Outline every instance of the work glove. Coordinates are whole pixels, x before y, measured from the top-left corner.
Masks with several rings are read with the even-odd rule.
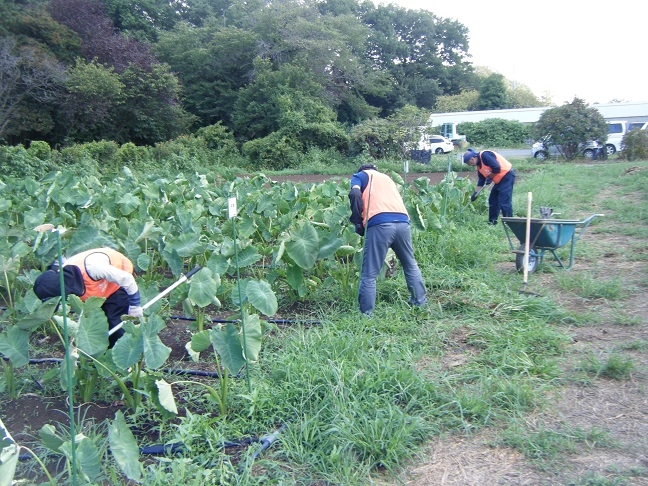
[[[478,192],[476,191],[474,191],[471,196],[470,199],[471,202],[473,202],[477,199],[478,195]]]
[[[485,183],[485,185],[488,185],[492,183],[492,179],[490,178],[486,178]]]
[[[128,315],[132,317],[143,317],[143,310],[141,306],[129,306],[128,311]]]
[[[363,236],[364,236],[365,232],[365,229],[363,225],[361,224],[355,224],[355,231],[358,235]]]

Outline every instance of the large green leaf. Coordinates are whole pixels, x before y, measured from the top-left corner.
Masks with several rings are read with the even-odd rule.
[[[212,274],[217,274],[222,275],[226,273],[228,269],[229,265],[229,260],[224,256],[215,252],[213,252],[207,262],[206,267],[212,271]]]
[[[165,249],[169,251],[175,250],[179,256],[184,258],[196,255],[203,252],[203,246],[200,242],[200,235],[196,233],[182,233],[179,237],[175,238],[168,237]]]
[[[301,267],[305,269],[311,268],[314,264],[316,260],[319,248],[319,241],[317,233],[313,226],[308,222],[304,222],[298,226],[295,230],[290,233],[291,240],[286,244],[286,250],[289,256]]]
[[[60,300],[61,299],[51,299],[39,305],[39,307],[30,313],[17,321],[16,325],[23,330],[30,331],[49,321],[52,318]]]
[[[172,349],[163,344],[158,335],[159,331],[166,326],[164,322],[158,315],[151,315],[149,319],[142,324],[143,346],[144,357],[146,364],[149,368],[156,369],[163,365],[167,361]]]
[[[127,333],[117,340],[117,341],[112,349],[112,359],[116,366],[123,370],[125,370],[132,366],[141,359],[144,349],[143,339],[141,331],[139,329],[135,335]]]
[[[213,279],[210,268],[202,268],[200,271],[193,275],[190,281],[189,297],[198,307],[205,307],[211,304],[214,304],[220,307],[220,302],[216,297],[217,290],[220,285],[220,277],[217,273]]]
[[[83,314],[79,317],[79,327],[75,341],[77,346],[86,353],[94,357],[101,356],[107,350],[109,342],[108,335],[108,323],[105,314],[100,307],[96,307],[90,305],[85,306]]]
[[[132,433],[127,425],[122,412],[117,410],[114,421],[108,426],[108,435],[111,452],[121,470],[128,479],[139,482],[142,474],[142,464],[138,461],[139,453],[139,449],[136,441]]]
[[[86,483],[87,482],[93,482],[96,477],[101,473],[101,466],[99,453],[97,448],[93,441],[82,434],[77,434],[75,438],[76,448],[76,458],[78,467]],[[72,445],[71,441],[66,441],[61,445],[60,450],[64,453],[68,460],[72,460]]]
[[[172,248],[168,251],[166,248],[162,251],[162,255],[165,261],[168,265],[172,272],[174,276],[178,277],[182,272],[184,268],[184,262],[176,250]]]
[[[5,333],[0,334],[0,353],[8,358],[14,367],[19,367],[28,364],[29,360],[28,351],[29,353],[29,333],[15,326],[11,326]]]
[[[196,333],[192,335],[190,345],[191,343],[191,349],[195,352],[199,353],[209,348],[211,344],[209,331],[208,329]]]
[[[12,486],[16,468],[19,458],[19,453],[20,447],[15,442],[0,419],[0,486]]]
[[[321,240],[321,246],[318,253],[318,259],[325,259],[330,257],[334,255],[338,249],[342,246],[343,243],[341,239],[335,236],[335,234],[329,233],[326,238]]]
[[[39,432],[39,436],[47,448],[56,453],[60,453],[60,448],[63,444],[64,441],[58,435],[54,426],[50,424],[46,424],[41,428]]]
[[[268,316],[273,316],[276,312],[278,307],[278,303],[274,292],[270,286],[266,281],[258,280],[250,280],[246,287],[246,295],[249,303],[262,313]]]
[[[303,285],[304,281],[302,268],[296,265],[288,265],[286,273],[286,279],[288,283],[292,289],[297,290]]]
[[[249,361],[257,361],[259,356],[262,342],[262,331],[259,317],[257,314],[247,315],[245,317],[244,328],[245,336],[244,357]]]
[[[228,323],[224,330],[210,329],[210,337],[214,348],[220,357],[222,365],[227,369],[231,375],[236,375],[245,363],[245,360],[237,328],[233,324]]]
[[[253,264],[257,262],[261,259],[261,255],[258,252],[256,247],[252,246],[249,246],[238,252],[238,263],[239,269]]]
[[[141,202],[139,198],[130,193],[125,193],[119,198],[117,202],[120,208],[121,213],[126,216],[130,214],[137,209]]]
[[[413,227],[420,231],[424,231],[426,227],[426,223],[420,211],[418,204],[411,208],[410,209],[410,220]]]

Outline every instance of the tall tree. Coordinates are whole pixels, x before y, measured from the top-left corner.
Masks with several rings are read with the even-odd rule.
[[[81,51],[84,58],[88,61],[96,60],[105,66],[114,67],[117,73],[121,73],[132,64],[144,69],[150,69],[152,64],[157,62],[150,52],[150,44],[139,42],[121,34],[115,27],[112,21],[106,14],[103,4],[90,0],[51,0],[50,11],[53,18],[78,34],[82,41]]]
[[[45,53],[30,46],[17,46],[15,39],[11,37],[0,38],[0,139],[4,139],[9,135],[16,135],[23,131],[45,131],[52,126],[52,121],[46,111],[35,111],[34,103],[46,105],[60,98],[65,74],[64,67],[53,58]],[[31,120],[31,123],[25,124],[24,120]]]
[[[206,126],[221,121],[230,125],[234,104],[241,89],[249,83],[253,72],[253,63],[259,41],[258,36],[251,32],[235,27],[223,27],[215,20],[206,26],[197,28],[185,23],[180,24],[172,31],[161,34],[156,49],[160,59],[168,63],[176,74],[184,87],[183,94],[184,105],[187,110],[200,118],[200,124]]]
[[[494,73],[484,79],[479,90],[479,96],[477,102],[477,110],[492,110],[508,108],[508,101],[507,90],[504,78],[501,74]]]
[[[382,100],[373,100],[381,104],[385,115],[407,104],[429,108],[435,105],[436,97],[453,88],[462,73],[469,69],[465,59],[467,52],[467,29],[457,22],[438,18],[430,12],[422,10],[417,11],[403,9],[392,4],[374,7],[366,2],[363,6],[362,18],[370,29],[366,54],[375,68],[389,72],[394,82],[393,91]]]

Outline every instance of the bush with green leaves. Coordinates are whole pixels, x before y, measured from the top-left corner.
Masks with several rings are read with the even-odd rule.
[[[460,133],[465,134],[470,143],[479,146],[502,147],[519,145],[525,142],[529,137],[529,128],[524,124],[520,122],[496,118],[492,118],[479,122],[468,122],[459,124],[457,127]]]
[[[608,129],[604,118],[596,108],[588,106],[584,101],[576,97],[572,102],[564,105],[546,110],[534,126],[534,135],[538,138],[546,137],[545,144],[560,146],[561,151],[567,160],[573,160],[579,153],[579,147],[591,140],[606,141]]]
[[[638,160],[648,160],[648,130],[635,130],[637,129],[629,131],[623,138],[622,143],[622,150],[620,157],[629,161]]]
[[[29,177],[38,177],[52,169],[50,159],[42,159],[35,155],[33,151],[26,150],[22,144],[15,146],[0,146],[0,172],[4,177],[9,176],[20,178]],[[38,153],[43,152],[39,149]]]

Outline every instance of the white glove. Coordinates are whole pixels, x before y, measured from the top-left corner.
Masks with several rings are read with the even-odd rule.
[[[128,311],[128,315],[134,317],[143,317],[143,310],[141,306],[129,306]]]

